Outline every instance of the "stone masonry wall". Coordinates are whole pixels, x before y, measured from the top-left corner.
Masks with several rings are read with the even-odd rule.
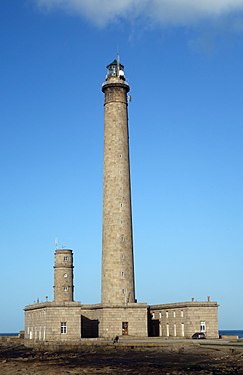
[[[117,336],[122,336],[123,333],[122,326],[123,321],[128,323],[128,335],[131,336],[144,337],[148,336],[147,319],[147,305],[141,304],[131,304],[131,307],[120,307],[116,306],[110,307],[104,307],[102,310],[102,316],[100,324],[100,333],[101,337],[107,338],[111,338]]]
[[[180,303],[152,306],[150,307],[151,329],[152,330],[151,334],[166,337],[168,336],[173,337],[180,337],[191,338],[194,333],[200,331],[201,322],[205,322],[206,331],[205,333],[208,338],[218,338],[218,306],[216,302],[186,302],[184,303]]]
[[[30,340],[39,341],[67,341],[80,339],[81,335],[81,324],[80,303],[67,303],[59,304],[51,303],[48,305],[41,306],[35,305],[31,308],[25,311],[25,338]],[[64,333],[61,333],[61,325],[65,325],[67,329],[63,328]]]
[[[204,321],[206,325],[206,331],[205,333],[207,338],[218,338],[218,310],[216,306],[207,306],[203,307],[203,308],[199,306],[200,307],[188,307],[187,312],[187,320],[186,324],[187,324],[186,330],[187,332],[187,336],[190,337],[196,332],[200,332],[200,325],[201,321]]]

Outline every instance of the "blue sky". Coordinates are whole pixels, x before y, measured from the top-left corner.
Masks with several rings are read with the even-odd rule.
[[[39,299],[53,298],[53,265],[56,237],[60,246],[74,249],[75,299],[84,303],[96,303],[100,302],[103,150],[103,97],[101,86],[106,74],[106,65],[114,59],[119,48],[127,79],[130,83],[132,100],[129,106],[129,114],[136,291],[137,300],[151,304],[192,300],[206,300],[208,295],[219,303],[219,328],[224,329],[243,329],[243,199],[242,195],[243,175],[242,167],[243,157],[242,139],[243,133],[243,0],[208,1],[176,0],[119,0],[115,2],[92,0],[1,0],[0,7],[0,161],[1,165],[0,212],[2,275],[0,332],[14,332],[23,328],[23,306]]]

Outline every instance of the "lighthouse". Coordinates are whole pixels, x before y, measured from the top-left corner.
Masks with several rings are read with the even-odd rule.
[[[102,90],[104,94],[104,166],[103,189],[103,216],[102,239],[102,304],[126,304],[135,302],[134,273],[133,248],[132,223],[131,194],[129,150],[128,117],[128,93],[130,89],[128,84],[125,79],[124,66],[119,63],[119,58],[108,65],[106,79],[102,86]]]
[[[100,337],[113,337],[117,335],[147,336],[147,304],[136,303],[135,294],[134,269],[133,242],[131,196],[129,148],[128,109],[128,93],[130,89],[125,77],[124,67],[120,62],[119,57],[107,66],[107,72],[105,81],[101,87],[104,94],[104,164],[103,187],[103,211],[102,234],[102,279],[101,302]]]

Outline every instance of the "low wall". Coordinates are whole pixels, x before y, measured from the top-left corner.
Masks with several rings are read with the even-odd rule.
[[[19,337],[20,336],[0,336],[0,345],[8,344],[19,345],[24,344],[24,339]]]

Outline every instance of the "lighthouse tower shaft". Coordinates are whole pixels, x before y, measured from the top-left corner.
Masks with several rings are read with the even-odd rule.
[[[112,64],[108,65],[108,73],[105,82],[101,88],[105,95],[104,108],[104,164],[103,197],[103,219],[102,242],[102,305],[135,303],[134,273],[132,224],[130,174],[128,130],[127,95],[129,91],[129,86],[124,77],[123,66],[115,60]]]

